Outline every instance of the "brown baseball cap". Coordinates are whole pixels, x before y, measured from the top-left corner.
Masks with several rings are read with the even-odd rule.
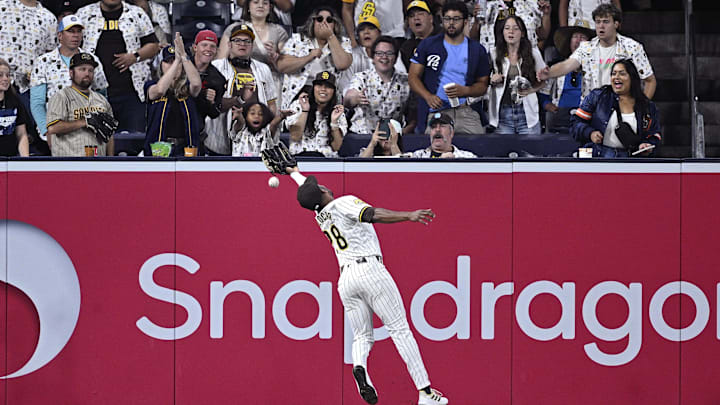
[[[255,35],[253,30],[249,25],[245,24],[240,24],[233,29],[230,37],[233,38],[238,35],[241,34],[245,34],[251,37],[252,41],[253,40],[255,39]]]
[[[76,54],[71,58],[69,68],[72,69],[76,67],[84,64],[88,64],[93,66],[97,68],[98,64],[92,55],[88,53],[81,52]]]

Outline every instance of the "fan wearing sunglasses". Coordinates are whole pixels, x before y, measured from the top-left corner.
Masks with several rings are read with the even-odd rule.
[[[545,114],[547,132],[569,133],[571,125],[571,112],[580,105],[583,77],[581,68],[554,79],[549,79],[551,87],[549,95],[537,93]],[[561,60],[565,60],[579,47],[582,42],[587,41],[595,36],[595,32],[590,29],[578,26],[561,27],[556,31],[553,39]]]
[[[284,45],[277,63],[278,72],[284,73],[282,89],[282,109],[288,109],[291,102],[296,99],[305,86],[311,84],[314,77],[322,71],[327,71],[337,76],[340,72],[348,68],[352,64],[351,45],[350,40],[343,35],[342,25],[332,9],[328,7],[322,7],[315,10],[310,16],[305,24]]]

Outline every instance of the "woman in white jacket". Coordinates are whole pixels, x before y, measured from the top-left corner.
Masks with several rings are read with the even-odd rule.
[[[538,97],[534,94],[546,84],[537,80],[535,72],[545,67],[542,56],[537,48],[533,47],[527,37],[527,31],[522,19],[516,16],[510,16],[499,26],[496,35],[496,48],[491,53],[494,71],[490,79],[491,87],[489,115],[490,119],[490,124],[496,127],[495,134],[518,134],[527,135],[540,134],[541,130]]]

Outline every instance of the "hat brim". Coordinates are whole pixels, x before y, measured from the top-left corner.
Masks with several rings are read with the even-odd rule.
[[[570,56],[570,40],[575,32],[580,32],[587,36],[589,40],[595,37],[596,35],[595,31],[581,26],[565,26],[557,29],[553,37],[554,44],[561,56],[566,58]]]
[[[325,83],[329,84],[333,86],[333,88],[336,88],[336,86],[335,82],[334,82],[329,79],[316,79],[312,81],[312,84],[315,85]]]

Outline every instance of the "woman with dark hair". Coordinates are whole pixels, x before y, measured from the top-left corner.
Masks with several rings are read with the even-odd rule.
[[[282,103],[281,108],[286,109],[302,90],[304,86],[309,85],[314,77],[319,73],[325,71],[335,75],[349,67],[352,62],[351,47],[350,40],[343,35],[342,24],[331,7],[320,7],[312,13],[305,24],[286,43],[277,62],[278,71],[284,74],[282,89]]]
[[[26,122],[28,122],[28,114],[25,108],[13,89],[11,81],[10,64],[5,60],[0,57],[0,156],[15,156],[19,155],[25,157],[29,156],[29,142],[26,129]]]
[[[171,156],[184,156],[184,147],[197,148],[199,144],[199,135],[200,127],[195,100],[202,87],[201,79],[197,70],[186,54],[183,41],[179,33],[175,34],[174,46],[165,47],[161,52],[162,58],[157,74],[159,78],[145,83],[145,90],[147,102],[147,125],[144,152],[145,156],[152,156],[152,144],[156,142],[168,142],[172,144]]]
[[[337,152],[341,146],[348,127],[344,112],[343,105],[338,103],[336,84],[336,77],[326,70],[317,74],[312,83],[312,90],[309,95],[303,91],[296,100],[291,103],[290,110],[295,113],[286,118],[286,124],[290,132],[290,153],[299,154],[329,157],[338,157]]]
[[[527,37],[527,30],[521,18],[514,16],[510,16],[499,27],[496,33],[496,49],[491,53],[494,71],[490,78],[491,88],[489,116],[490,124],[497,128],[495,133],[502,134],[541,134],[538,97],[534,94],[546,84],[537,80],[535,72],[545,67],[542,56],[537,48],[533,47]]]
[[[580,143],[592,142],[593,156],[610,158],[619,157],[628,157],[636,154],[649,155],[654,152],[653,148],[659,145],[662,140],[659,113],[654,103],[647,98],[642,89],[640,76],[633,62],[628,59],[621,59],[614,63],[611,70],[611,84],[592,90],[584,99],[573,117],[572,135]]]

